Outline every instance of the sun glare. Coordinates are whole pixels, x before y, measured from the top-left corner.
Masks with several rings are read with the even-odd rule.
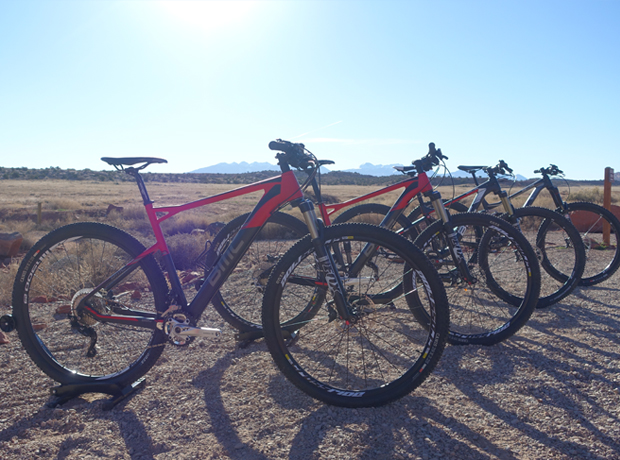
[[[206,30],[211,30],[230,25],[242,19],[257,5],[258,1],[229,0],[225,1],[219,0],[187,0],[177,1],[172,0],[158,2],[168,15],[189,25]]]

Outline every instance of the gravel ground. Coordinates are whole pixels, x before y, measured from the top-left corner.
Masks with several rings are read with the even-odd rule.
[[[492,347],[448,347],[433,375],[415,393],[385,407],[366,409],[348,409],[324,406],[297,390],[277,372],[262,340],[238,349],[231,329],[222,324],[225,334],[218,342],[196,341],[189,349],[167,348],[158,364],[147,374],[145,387],[110,411],[103,411],[106,395],[88,393],[54,409],[48,407],[50,387],[56,385],[31,363],[14,333],[9,334],[10,344],[0,345],[1,398],[0,415],[0,459],[59,458],[169,459],[190,458],[277,459],[406,458],[423,459],[446,458],[469,459],[620,459],[620,290],[617,286],[618,275],[605,283],[578,291],[553,307],[536,312],[526,327],[508,341]]]

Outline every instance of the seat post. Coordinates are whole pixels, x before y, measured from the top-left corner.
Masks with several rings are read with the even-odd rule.
[[[134,168],[127,168],[123,171],[130,175],[135,179],[142,197],[145,206],[153,203],[149,196],[143,179],[140,174],[138,169]]]

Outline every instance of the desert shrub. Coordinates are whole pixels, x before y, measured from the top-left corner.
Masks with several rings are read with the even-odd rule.
[[[8,266],[3,266],[0,270],[0,306],[4,307],[7,306],[7,307],[11,305],[11,298],[13,285],[13,281],[17,273],[18,265],[19,265],[17,259],[13,259]]]
[[[125,207],[121,213],[114,212],[114,214],[120,214],[126,220],[137,220],[135,221],[141,220],[148,221],[146,212],[144,206],[128,206],[130,207]]]
[[[594,187],[588,189],[584,188],[576,190],[570,194],[570,201],[583,201],[595,203],[599,204],[603,204],[604,198],[604,194],[602,188],[598,187]],[[618,202],[618,197],[613,194],[611,196],[611,202],[614,203]]]
[[[122,229],[135,236],[138,234],[143,235],[147,235],[152,234],[152,229],[147,217],[145,209],[143,207],[135,206],[124,208],[122,212],[114,211],[110,212],[105,219],[105,223]]]
[[[69,198],[56,198],[54,199],[50,199],[43,202],[42,206],[44,210],[63,211],[72,210],[76,210],[82,208],[79,202],[73,199]]]
[[[162,229],[166,235],[173,235],[181,233],[190,233],[195,229],[206,229],[210,222],[209,222],[205,216],[197,214],[187,213],[183,213],[178,215],[177,215],[162,223]]]
[[[204,248],[207,236],[203,234],[199,235],[184,234],[180,233],[171,236],[167,238],[167,242],[172,258],[177,269],[182,270],[194,269],[196,266],[195,262]]]
[[[321,192],[321,196],[324,203],[329,204],[339,203],[341,200],[335,196],[325,193]],[[307,189],[304,193],[305,197],[310,199],[315,202],[318,200],[316,200],[316,196],[314,193],[312,189]]]

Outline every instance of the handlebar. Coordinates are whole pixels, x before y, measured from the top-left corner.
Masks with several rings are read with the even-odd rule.
[[[294,143],[280,139],[269,142],[269,149],[282,152],[277,154],[276,157],[279,161],[283,161],[294,168],[302,169],[306,169],[309,167],[315,167],[316,163],[313,156],[305,152],[305,145],[301,143]]]
[[[422,173],[431,170],[436,166],[440,164],[440,160],[448,159],[448,157],[442,154],[441,149],[436,149],[435,144],[431,142],[429,145],[429,150],[428,154],[421,158],[412,162],[413,166],[414,166],[418,173]]]
[[[487,174],[504,175],[511,174],[514,172],[513,171],[507,164],[504,160],[500,160],[498,164],[496,166],[483,168],[483,169]]]
[[[562,175],[564,174],[562,170],[559,169],[556,165],[552,164],[551,163],[549,168],[545,168],[543,167],[539,169],[534,171],[534,173],[538,173],[549,176]]]

